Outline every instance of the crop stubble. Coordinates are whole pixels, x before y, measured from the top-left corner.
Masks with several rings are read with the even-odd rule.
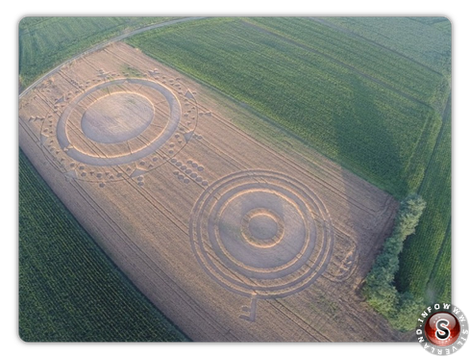
[[[378,249],[391,228],[397,204],[390,196],[324,158],[274,150],[235,127],[223,103],[206,89],[122,43],[118,43],[76,61],[45,81],[20,101],[19,120],[20,145],[41,174],[74,215],[142,292],[190,337],[198,341],[392,341],[407,339],[389,328],[384,319],[374,313],[362,299],[358,290],[374,259]],[[132,101],[145,104],[135,124],[141,133],[135,137],[133,125],[126,127],[111,118],[119,112],[132,117]],[[143,74],[141,78],[131,78],[124,72],[127,64]],[[147,119],[151,108],[153,112],[152,122]],[[120,102],[123,111],[115,111]]]

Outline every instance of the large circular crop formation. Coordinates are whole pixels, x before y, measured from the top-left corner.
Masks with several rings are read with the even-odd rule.
[[[52,156],[59,163],[58,168],[65,173],[73,172],[77,179],[99,181],[113,181],[131,174],[138,168],[140,172],[155,168],[176,154],[185,145],[192,135],[197,123],[197,105],[193,96],[185,96],[181,84],[173,80],[167,85],[146,79],[136,78],[122,78],[103,82],[88,89],[74,98],[68,103],[55,106],[63,109],[58,115],[55,124],[53,119],[45,122],[41,130],[42,136],[47,138],[42,144],[47,154]]]
[[[262,298],[272,298],[283,297],[300,291],[316,280],[325,270],[331,257],[334,240],[333,230],[328,213],[320,199],[308,188],[298,181],[284,174],[261,170],[249,170],[231,174],[215,182],[203,193],[194,206],[189,225],[192,248],[200,264],[211,277],[224,287],[244,296]]]

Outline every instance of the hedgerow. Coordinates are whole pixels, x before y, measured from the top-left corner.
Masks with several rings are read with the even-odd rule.
[[[393,327],[400,330],[409,330],[413,329],[416,322],[416,313],[419,312],[423,305],[423,299],[420,297],[415,297],[409,292],[399,292],[395,285],[395,276],[399,268],[399,255],[402,251],[404,242],[408,236],[414,234],[420,218],[426,206],[424,201],[419,195],[411,195],[402,202],[400,209],[396,217],[394,229],[392,235],[385,242],[382,251],[377,257],[373,267],[367,276],[363,290],[368,303],[377,311],[387,318]]]

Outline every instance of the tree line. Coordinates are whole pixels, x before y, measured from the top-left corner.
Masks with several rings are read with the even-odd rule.
[[[368,303],[388,320],[395,329],[406,331],[413,329],[416,324],[417,315],[422,309],[424,303],[422,298],[415,297],[409,292],[399,292],[395,285],[395,276],[399,268],[399,255],[403,248],[404,242],[408,236],[414,234],[420,218],[426,206],[425,202],[419,195],[413,194],[402,201],[400,208],[395,220],[395,224],[392,235],[386,240],[382,251],[376,260],[371,270],[367,276],[363,291]]]

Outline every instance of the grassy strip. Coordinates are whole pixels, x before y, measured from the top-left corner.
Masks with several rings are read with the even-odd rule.
[[[441,137],[431,161],[419,193],[429,204],[423,214],[422,221],[415,234],[405,243],[405,247],[400,259],[401,264],[397,277],[399,290],[410,291],[415,295],[426,297],[426,299],[432,301],[435,295],[436,287],[431,287],[428,292],[428,281],[443,282],[450,279],[450,251],[447,262],[440,263],[441,269],[433,272],[436,261],[440,259],[443,244],[451,219],[451,111],[449,107],[444,119]],[[450,300],[450,289],[448,295],[440,297],[445,300]]]

